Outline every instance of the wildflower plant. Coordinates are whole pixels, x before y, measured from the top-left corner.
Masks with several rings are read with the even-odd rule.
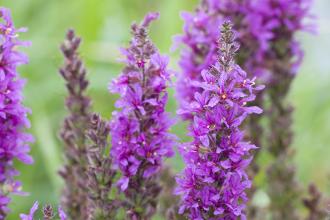
[[[188,135],[191,141],[179,145],[179,151],[185,163],[183,171],[174,178],[170,167],[164,164],[164,160],[174,155],[173,147],[178,140],[169,131],[174,122],[165,110],[168,99],[168,89],[172,72],[168,69],[169,58],[161,54],[148,36],[148,30],[151,23],[160,17],[158,13],[148,13],[141,23],[133,23],[131,27],[132,38],[128,47],[122,50],[124,67],[119,77],[109,84],[109,91],[119,96],[111,120],[107,121],[92,111],[91,99],[86,95],[88,84],[85,68],[78,52],[81,40],[73,30],[69,30],[61,47],[65,59],[63,67],[59,71],[65,82],[68,93],[65,103],[68,113],[60,133],[64,148],[65,161],[63,169],[59,173],[65,181],[61,202],[64,208],[53,209],[52,205],[45,205],[40,213],[44,220],[61,220],[74,219],[94,220],[115,219],[150,220],[159,214],[169,220],[190,219],[195,220],[270,219],[313,220],[325,218],[328,214],[324,208],[324,196],[312,183],[308,190],[308,197],[304,198],[300,186],[297,182],[292,158],[295,153],[291,146],[293,135],[291,127],[293,108],[286,98],[303,59],[303,52],[296,36],[299,31],[314,31],[314,26],[305,23],[305,18],[310,18],[309,11],[312,0],[201,0],[194,13],[182,13],[184,21],[184,34],[175,37],[175,45],[183,45],[179,65],[181,69],[177,82],[177,92],[180,108],[177,112],[183,119],[188,121]],[[0,220],[7,218],[12,194],[25,195],[20,182],[15,179],[20,173],[13,167],[16,159],[26,164],[31,164],[33,160],[29,153],[33,137],[24,131],[31,126],[27,116],[32,112],[23,105],[23,90],[25,82],[17,71],[18,67],[28,62],[28,57],[17,49],[30,45],[18,39],[18,34],[27,30],[25,28],[15,29],[9,9],[0,7]],[[262,210],[254,204],[248,204],[248,199],[253,198],[258,186],[252,184],[252,178],[258,174],[259,166],[255,159],[260,146],[265,146],[270,157],[266,178],[267,194],[270,200],[269,207]],[[28,214],[20,214],[20,220],[34,220],[38,214],[39,203],[35,202]],[[305,217],[300,213],[298,202],[302,202],[308,212]],[[260,115],[263,108],[266,113],[262,124]]]
[[[114,160],[114,165],[121,173],[121,177],[118,182],[120,190],[124,192],[127,206],[128,207],[127,216],[131,219],[151,219],[156,210],[158,197],[161,189],[159,183],[159,173],[162,167],[164,159],[173,155],[173,149],[174,137],[168,132],[172,122],[165,110],[168,96],[166,91],[170,76],[170,72],[167,68],[169,60],[167,57],[161,55],[148,37],[148,27],[151,22],[159,17],[158,13],[148,13],[140,25],[135,23],[131,26],[133,37],[128,48],[122,50],[124,57],[125,67],[120,75],[109,87],[111,92],[119,94],[120,98],[115,105],[120,111],[113,112],[113,118],[111,122],[112,147],[111,154]]]
[[[9,9],[4,8],[0,8],[0,219],[5,219],[9,210],[8,205],[11,200],[9,195],[16,194],[23,194],[20,181],[15,180],[15,176],[20,174],[15,168],[13,162],[17,159],[26,164],[32,164],[33,160],[29,153],[30,150],[29,143],[33,142],[33,136],[23,131],[31,126],[27,116],[32,111],[23,105],[23,99],[22,90],[26,81],[21,78],[17,70],[18,67],[28,62],[28,57],[23,53],[16,49],[21,46],[28,46],[29,42],[23,42],[18,39],[18,34],[27,30],[24,28],[16,29],[13,23]]]
[[[312,31],[313,26],[306,26],[303,19],[308,18],[311,1],[301,0],[297,0],[292,2],[280,1],[272,5],[270,0],[266,4],[260,6],[266,7],[267,17],[265,19],[277,21],[278,25],[272,29],[273,37],[270,42],[270,46],[271,50],[268,50],[265,56],[265,66],[272,73],[268,85],[267,95],[270,101],[270,106],[268,111],[269,129],[272,132],[267,135],[268,150],[274,159],[267,170],[268,194],[270,196],[271,204],[270,210],[274,219],[301,219],[301,215],[297,207],[301,200],[299,197],[301,196],[300,187],[296,180],[295,169],[292,159],[294,152],[291,145],[293,141],[292,118],[293,108],[290,103],[286,100],[292,83],[300,66],[303,56],[301,45],[297,42],[296,35],[298,31]]]
[[[178,187],[176,191],[182,198],[182,203],[179,212],[186,215],[190,219],[234,219],[238,218],[245,219],[245,208],[247,200],[246,189],[250,187],[251,183],[245,170],[251,161],[250,150],[255,149],[256,146],[244,140],[244,132],[240,130],[240,126],[249,114],[259,114],[263,111],[258,107],[249,105],[255,98],[255,92],[261,90],[264,86],[255,86],[255,79],[248,79],[247,73],[235,64],[234,56],[239,47],[235,39],[235,35],[230,22],[225,21],[221,29],[221,37],[218,43],[219,52],[217,62],[209,68],[201,72],[202,82],[194,82],[200,91],[194,93],[194,100],[180,109],[179,114],[190,114],[193,120],[189,127],[193,141],[182,145],[180,149],[186,165],[185,169],[177,179]]]
[[[194,13],[183,13],[184,25],[184,34],[175,38],[176,44],[184,44],[179,64],[182,70],[177,85],[177,95],[182,108],[194,99],[194,93],[202,91],[193,81],[203,81],[200,71],[216,62],[217,56],[217,37],[219,33],[215,27],[225,20],[230,18],[237,33],[237,39],[241,46],[240,52],[236,57],[236,62],[246,70],[250,77],[257,77],[260,82],[266,85],[266,89],[259,93],[254,101],[255,105],[261,106],[267,110],[267,120],[271,133],[264,133],[260,118],[252,115],[247,122],[247,131],[250,138],[255,144],[260,145],[264,142],[271,155],[275,158],[268,173],[269,193],[271,200],[271,210],[281,210],[285,212],[274,218],[283,219],[296,219],[292,217],[294,212],[292,199],[297,202],[298,188],[295,182],[294,169],[290,161],[292,156],[290,145],[292,141],[292,132],[290,128],[292,109],[285,100],[289,90],[291,83],[299,69],[303,56],[303,52],[296,38],[296,34],[301,31],[315,31],[313,26],[304,21],[310,17],[309,12],[312,0],[295,0],[291,1],[279,0],[202,0]],[[252,178],[259,172],[259,166],[254,159],[249,169],[249,174]],[[183,118],[192,120],[192,116],[188,113],[184,114]],[[290,195],[287,199],[280,199],[279,195]],[[279,188],[274,186],[282,185],[287,182],[286,187]],[[265,104],[268,99],[271,103],[270,108]],[[255,189],[251,189],[249,196],[253,196]],[[257,158],[259,150],[255,152]],[[250,218],[254,218],[253,214]]]
[[[86,71],[80,58],[77,51],[81,41],[80,38],[76,37],[73,30],[69,30],[67,33],[66,39],[61,48],[63,54],[65,58],[65,65],[60,69],[60,73],[66,82],[66,86],[69,94],[66,100],[66,106],[69,112],[69,116],[66,117],[60,135],[63,142],[66,161],[64,168],[60,171],[60,175],[65,179],[65,188],[63,194],[63,207],[68,211],[68,215],[73,219],[87,219],[88,211],[87,203],[88,199],[88,195],[85,182],[87,178],[87,141],[86,132],[88,128],[90,120],[90,100],[85,94],[88,84],[86,77]]]

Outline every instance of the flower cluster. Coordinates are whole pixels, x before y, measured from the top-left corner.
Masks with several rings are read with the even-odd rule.
[[[217,40],[219,33],[217,28],[224,20],[229,19],[233,22],[234,27],[237,31],[238,41],[242,47],[236,59],[238,64],[247,70],[248,74],[259,77],[265,83],[269,82],[273,74],[269,68],[269,65],[277,60],[277,52],[288,58],[288,65],[293,74],[296,72],[301,61],[302,57],[302,52],[294,37],[296,32],[303,30],[308,31],[313,31],[313,27],[309,25],[304,25],[304,18],[308,17],[308,11],[311,0],[295,0],[291,1],[281,0],[203,0],[194,13],[183,12],[182,17],[184,20],[184,34],[175,38],[175,44],[183,44],[186,46],[182,51],[181,58],[179,64],[183,72],[179,76],[179,80],[177,88],[181,105],[194,100],[194,93],[199,89],[189,82],[193,80],[202,80],[200,73],[203,69],[207,68],[216,62],[217,44]]]
[[[23,100],[22,92],[25,82],[20,76],[17,71],[17,67],[28,62],[27,56],[17,50],[17,46],[28,46],[27,42],[18,41],[18,34],[27,30],[25,29],[16,29],[14,26],[9,9],[4,8],[0,8],[0,219],[4,219],[9,211],[8,206],[10,199],[8,195],[13,193],[18,194],[22,194],[21,189],[21,183],[13,178],[19,174],[13,165],[13,160],[17,159],[26,164],[30,164],[34,161],[28,154],[30,150],[28,143],[33,142],[33,137],[29,134],[25,133],[24,129],[31,127],[27,116],[31,111],[23,106],[22,100]]]
[[[29,214],[20,214],[20,219],[23,220],[34,220],[34,216],[36,211],[38,210],[39,205],[38,201],[37,203],[36,201],[30,210]],[[48,205],[45,205],[43,209],[43,219],[46,220],[51,220],[55,218],[55,215],[52,206]],[[60,219],[61,220],[67,220],[67,217],[65,213],[60,206],[59,208],[58,206],[58,215]]]
[[[193,138],[193,142],[183,144],[180,149],[187,166],[177,180],[179,186],[176,192],[182,196],[182,204],[180,208],[180,213],[187,213],[190,219],[200,220],[205,219],[235,219],[239,217],[245,219],[244,209],[247,198],[245,191],[251,184],[245,171],[252,158],[249,151],[257,147],[243,140],[244,134],[239,127],[247,116],[255,113],[259,114],[263,111],[255,106],[249,106],[248,103],[252,102],[255,98],[254,92],[263,89],[263,86],[255,86],[255,79],[249,80],[246,73],[234,62],[234,55],[238,49],[231,23],[226,21],[222,25],[219,47],[220,54],[215,65],[201,72],[203,82],[193,82],[202,92],[195,92],[193,101],[179,110],[179,114],[191,113],[194,122],[190,125],[190,134]]]
[[[122,175],[118,183],[121,190],[125,193],[129,206],[128,216],[132,219],[149,219],[155,211],[156,205],[156,199],[160,189],[157,178],[164,159],[173,155],[172,147],[174,138],[168,131],[172,123],[165,111],[165,107],[168,95],[166,90],[170,75],[170,73],[167,69],[169,60],[166,56],[161,56],[147,35],[147,30],[149,23],[159,17],[157,13],[150,13],[145,18],[141,24],[132,24],[132,31],[133,37],[129,48],[123,50],[126,65],[122,73],[110,86],[111,92],[120,94],[120,98],[116,103],[116,107],[122,110],[114,113],[111,124],[112,144],[111,155],[114,160],[114,165],[121,171]]]
[[[232,20],[241,48],[240,52],[235,59],[238,64],[245,69],[250,77],[256,76],[268,88],[256,96],[255,105],[263,106],[265,97],[270,100],[271,106],[267,112],[272,134],[263,134],[263,130],[259,117],[255,116],[250,117],[247,123],[247,134],[256,145],[261,145],[264,136],[269,136],[267,146],[274,158],[283,158],[274,162],[280,164],[282,160],[291,160],[284,155],[288,153],[293,134],[290,129],[292,108],[284,102],[292,81],[299,68],[303,57],[303,53],[296,38],[296,34],[301,31],[313,32],[314,26],[305,22],[305,18],[310,18],[309,11],[312,0],[202,0],[194,13],[183,12],[182,16],[185,22],[183,35],[176,37],[175,42],[184,46],[179,64],[182,70],[177,83],[177,94],[181,108],[194,100],[194,93],[202,91],[193,81],[202,81],[201,70],[215,63],[218,31],[215,27],[228,18]],[[282,172],[269,171],[269,182],[275,184],[269,188],[275,189],[274,185],[282,185],[274,183],[281,178],[279,174],[292,169],[287,162],[282,163]],[[271,209],[276,210],[286,210],[289,216],[277,217],[281,219],[291,219],[292,214],[291,201],[282,199],[279,203],[280,207],[276,205]],[[293,176],[288,173],[283,176],[291,176],[285,188],[293,192],[297,189]],[[257,174],[259,167],[255,159],[249,168],[249,174],[252,178]],[[279,189],[269,193],[274,196],[288,193]],[[192,115],[188,111],[182,118],[193,120]],[[278,157],[281,152],[284,156]],[[251,190],[251,196],[255,190]],[[277,199],[273,198],[272,203]],[[274,164],[273,167],[278,167]]]
[[[80,44],[80,38],[76,37],[73,30],[69,30],[66,37],[66,41],[62,44],[61,49],[65,59],[64,67],[60,69],[60,73],[66,82],[66,86],[69,94],[66,100],[66,106],[69,112],[69,116],[67,116],[60,134],[65,146],[64,148],[66,160],[66,165],[60,173],[65,181],[65,189],[63,195],[63,206],[68,211],[68,215],[73,219],[87,219],[87,195],[85,182],[87,178],[87,168],[86,143],[87,139],[86,135],[86,131],[89,125],[90,116],[90,100],[85,94],[89,82],[86,79],[86,71],[81,60],[80,59],[77,51]]]
[[[302,61],[303,54],[295,34],[300,31],[314,31],[314,26],[305,24],[304,19],[309,17],[310,0],[202,0],[195,12],[181,14],[185,22],[183,35],[176,37],[176,44],[184,44],[179,64],[182,70],[177,83],[177,89],[180,106],[179,114],[189,121],[189,131],[192,141],[181,145],[179,150],[184,159],[186,167],[176,179],[178,186],[175,191],[178,197],[171,196],[175,181],[169,169],[164,166],[164,160],[174,154],[173,148],[177,138],[168,132],[173,123],[165,109],[168,97],[167,88],[170,81],[169,58],[161,55],[148,36],[149,24],[159,17],[159,13],[149,13],[140,24],[134,23],[131,27],[133,37],[128,48],[122,49],[125,66],[120,76],[110,84],[109,91],[120,96],[111,122],[104,121],[100,116],[91,112],[91,101],[86,95],[87,86],[86,71],[77,51],[81,41],[71,29],[67,32],[66,41],[60,46],[66,61],[59,72],[65,81],[68,92],[66,104],[69,114],[65,119],[60,135],[64,145],[65,165],[60,174],[66,182],[62,203],[69,216],[59,207],[58,214],[59,220],[74,219],[115,219],[121,207],[126,211],[126,219],[139,220],[151,220],[160,202],[160,212],[169,219],[220,220],[265,218],[254,205],[246,212],[247,197],[253,197],[254,189],[247,191],[251,186],[250,179],[258,173],[258,163],[252,162],[252,150],[267,138],[267,148],[272,160],[267,171],[268,193],[271,202],[267,210],[272,219],[302,219],[296,208],[300,195],[299,186],[295,179],[295,169],[291,160],[294,153],[290,146],[293,138],[291,126],[293,108],[285,101],[292,82]],[[23,194],[21,183],[14,178],[20,173],[14,167],[15,158],[28,165],[34,161],[29,153],[33,137],[23,131],[30,126],[27,116],[31,111],[22,105],[22,91],[25,82],[17,71],[17,67],[28,62],[27,56],[16,49],[20,46],[28,46],[27,42],[18,41],[18,34],[26,30],[14,28],[9,9],[0,8],[0,220],[7,218],[11,194]],[[309,198],[302,200],[309,213],[308,219],[319,219],[327,216],[322,207],[322,195],[312,184],[309,189]],[[43,207],[43,219],[48,220],[56,218],[56,214],[50,204]],[[28,214],[20,214],[21,220],[32,220],[40,205],[36,202]],[[263,110],[257,106],[267,107],[266,129],[262,129],[259,116]],[[122,174],[117,182],[118,190],[114,189],[117,174]],[[267,86],[267,90],[263,90],[258,81]],[[262,130],[272,130],[265,135]],[[270,102],[265,106],[264,97]],[[108,143],[110,134],[112,146]]]

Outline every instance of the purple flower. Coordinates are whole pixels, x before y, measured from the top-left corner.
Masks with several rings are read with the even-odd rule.
[[[150,218],[155,211],[159,189],[157,181],[164,159],[173,155],[172,149],[174,138],[168,131],[172,123],[165,111],[165,106],[167,102],[167,85],[169,81],[170,72],[167,68],[169,60],[167,57],[160,55],[158,51],[152,43],[147,34],[147,29],[150,23],[158,17],[158,13],[150,13],[145,18],[140,25],[136,24],[132,25],[133,38],[128,48],[122,50],[123,54],[126,58],[124,61],[126,65],[122,73],[109,87],[110,91],[119,94],[120,98],[116,103],[116,107],[122,109],[118,112],[114,112],[111,124],[112,144],[111,154],[114,159],[114,166],[121,171],[122,176],[118,182],[119,187],[125,194],[130,205],[128,215],[132,219],[146,217]]]
[[[30,210],[29,214],[28,215],[24,214],[20,214],[20,216],[21,220],[33,220],[35,212],[38,210],[39,203],[36,201]]]
[[[67,220],[67,215],[66,214],[61,207],[60,205],[58,208],[58,214],[60,218],[60,220]]]
[[[7,206],[10,201],[8,195],[13,193],[17,194],[21,194],[21,184],[13,178],[19,174],[12,165],[15,158],[26,164],[31,164],[33,161],[32,157],[28,154],[30,150],[28,143],[33,142],[33,137],[23,131],[31,126],[30,125],[27,115],[32,112],[21,104],[23,100],[22,90],[26,81],[22,79],[17,71],[17,67],[28,62],[27,56],[17,50],[17,46],[27,46],[28,42],[22,42],[17,39],[18,33],[26,30],[24,29],[16,29],[13,24],[9,10],[5,8],[0,8],[0,147],[0,201],[0,219],[4,219],[6,216],[9,210]]]
[[[290,74],[295,74],[302,60],[302,52],[295,38],[295,33],[302,31],[314,31],[313,26],[306,23],[304,18],[308,17],[311,0],[295,0],[291,1],[281,0],[274,1],[270,0],[203,0],[194,13],[185,12],[181,14],[185,23],[183,29],[185,34],[175,37],[175,45],[183,44],[186,46],[181,52],[181,58],[179,62],[182,72],[178,75],[177,94],[179,101],[181,107],[194,100],[194,95],[196,91],[201,92],[200,88],[191,81],[202,81],[202,76],[201,71],[216,63],[217,55],[217,38],[219,34],[218,26],[227,19],[232,20],[235,30],[237,30],[237,36],[242,48],[236,59],[238,64],[245,68],[250,76],[256,76],[266,85],[272,81],[276,75],[272,68],[278,56],[281,55],[286,56]],[[187,113],[182,116],[187,119],[193,119]]]
[[[291,132],[288,128],[291,121],[290,116],[290,107],[283,102],[293,79],[299,69],[304,54],[297,39],[297,33],[301,31],[314,32],[314,26],[309,24],[307,20],[311,18],[309,11],[312,0],[202,0],[194,13],[183,13],[184,26],[182,35],[175,38],[175,45],[184,45],[179,63],[181,69],[177,85],[177,94],[183,119],[193,121],[193,116],[186,108],[188,103],[192,103],[196,92],[202,93],[200,84],[206,77],[201,70],[209,67],[216,62],[218,28],[214,28],[227,19],[232,20],[238,40],[241,46],[240,52],[236,57],[236,63],[242,67],[247,72],[249,77],[258,77],[258,80],[268,88],[256,96],[254,104],[263,107],[266,100],[270,100],[271,106],[267,111],[274,116],[268,115],[269,124],[273,133],[270,139],[266,141],[271,152],[275,152],[274,158],[279,158],[277,152],[285,152],[291,141]],[[256,145],[260,145],[266,135],[262,135],[264,130],[260,117],[252,116],[246,124],[246,133]],[[292,219],[292,209],[287,206],[296,203],[289,200],[283,205],[284,200],[278,201],[279,206],[271,209],[279,209],[284,206],[288,215],[273,217],[280,219]],[[259,167],[255,159],[249,169],[249,174],[252,178],[258,173]],[[281,187],[290,191],[297,189],[290,179],[287,187]],[[272,195],[279,195],[286,194],[286,192],[276,192]],[[273,174],[285,173],[284,164],[282,163],[283,171]],[[207,80],[211,83],[214,79],[210,76]],[[249,216],[249,219],[255,219],[255,216]],[[253,196],[254,188],[249,195]],[[257,150],[254,157],[258,156]],[[275,181],[269,181],[276,185]],[[284,128],[287,132],[282,132]]]
[[[239,127],[249,114],[259,114],[263,111],[255,106],[247,105],[255,99],[254,92],[264,87],[255,85],[254,79],[250,80],[242,69],[234,63],[234,55],[238,48],[233,31],[229,22],[224,22],[219,43],[220,55],[216,64],[209,69],[203,72],[204,80],[198,84],[201,92],[196,92],[192,104],[186,105],[181,113],[190,112],[193,120],[189,127],[193,141],[182,145],[180,151],[184,159],[186,167],[182,173],[177,179],[178,187],[176,191],[183,198],[179,213],[188,215],[189,219],[235,219],[239,217],[245,219],[244,211],[247,198],[245,190],[252,185],[245,171],[252,158],[249,152],[256,147],[248,142],[244,141],[244,134]]]

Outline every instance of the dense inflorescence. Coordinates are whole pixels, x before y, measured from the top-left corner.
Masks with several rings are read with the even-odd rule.
[[[9,194],[22,194],[21,189],[21,183],[14,178],[18,173],[13,164],[15,158],[26,164],[30,164],[34,161],[28,154],[30,150],[29,143],[33,142],[33,137],[23,131],[31,126],[27,116],[31,111],[22,104],[23,98],[22,92],[25,82],[20,76],[17,71],[17,67],[28,62],[28,57],[21,52],[17,51],[17,47],[22,46],[28,46],[27,42],[18,41],[18,34],[27,30],[25,29],[15,29],[9,9],[4,8],[0,8],[0,219],[4,219],[9,211],[8,205],[10,200]]]
[[[258,95],[255,101],[255,105],[264,106],[264,99],[270,100],[271,105],[267,110],[269,123],[272,133],[263,135],[263,130],[261,126],[260,117],[252,116],[247,123],[249,136],[254,143],[260,145],[264,136],[269,135],[267,143],[271,153],[275,158],[282,158],[275,161],[279,166],[282,160],[288,160],[279,168],[291,172],[292,166],[289,162],[289,148],[291,141],[292,133],[290,129],[292,108],[284,101],[288,92],[291,82],[298,70],[302,60],[303,54],[299,44],[296,39],[296,34],[300,31],[313,31],[313,26],[304,23],[304,19],[309,17],[309,12],[311,0],[202,0],[195,13],[183,13],[182,16],[185,22],[183,35],[176,38],[176,44],[185,44],[179,64],[182,70],[177,85],[177,89],[180,105],[184,106],[194,99],[194,93],[201,90],[193,81],[202,81],[201,70],[215,63],[216,59],[218,29],[214,28],[227,18],[232,20],[241,46],[240,52],[236,58],[237,63],[245,69],[250,76],[256,76],[268,88]],[[282,208],[274,204],[278,198],[272,197],[272,210],[285,208],[290,214],[293,203],[288,200],[281,202]],[[287,186],[281,189],[287,189],[293,192],[297,189],[294,179],[294,171],[283,176],[289,176]],[[256,175],[259,169],[255,159],[249,168],[249,173],[252,177]],[[271,189],[278,184],[271,180],[277,175],[275,171],[269,171],[269,182],[274,183]],[[288,193],[280,189],[269,193],[274,196]],[[183,118],[192,120],[191,114],[186,113]],[[278,167],[274,163],[271,167]],[[289,215],[286,219],[292,219]],[[286,218],[282,216],[277,218]]]
[[[183,12],[182,15],[185,23],[184,28],[184,34],[176,37],[175,42],[176,45],[184,44],[179,64],[183,73],[179,75],[178,90],[181,105],[194,100],[194,93],[200,89],[190,82],[193,80],[202,80],[200,73],[203,69],[207,68],[215,63],[217,58],[217,40],[219,33],[218,27],[224,20],[229,19],[233,22],[234,27],[237,32],[238,41],[241,46],[240,52],[236,58],[237,63],[243,67],[252,76],[256,76],[265,83],[270,82],[272,76],[278,74],[272,70],[269,65],[273,65],[278,59],[279,54],[289,57],[287,67],[295,74],[301,62],[302,53],[294,37],[296,32],[303,30],[311,30],[310,26],[304,25],[303,20],[308,16],[308,12],[310,0],[294,0],[292,1],[279,0],[202,0],[194,13]]]
[[[56,215],[51,205],[45,205],[43,208],[43,219],[46,220],[51,220],[55,219]],[[29,214],[20,214],[20,219],[23,220],[34,220],[34,216],[39,207],[39,203],[37,202],[36,201],[30,210]],[[67,216],[60,206],[59,208],[58,206],[58,216],[60,220],[67,220]]]
[[[87,149],[88,165],[87,175],[88,177],[88,194],[89,192],[88,201],[88,219],[92,220],[103,219],[115,219],[116,215],[120,206],[120,201],[115,199],[111,199],[110,195],[112,190],[116,171],[112,167],[112,158],[108,156],[109,148],[109,136],[110,128],[109,123],[105,121],[97,114],[93,114],[90,120],[90,124],[87,133],[90,142]]]
[[[61,132],[61,138],[64,143],[64,149],[66,160],[66,164],[60,172],[65,181],[65,188],[63,194],[63,205],[71,219],[87,219],[87,206],[88,196],[86,190],[87,168],[87,157],[86,153],[87,149],[86,143],[87,139],[86,135],[86,131],[89,125],[90,116],[90,99],[85,94],[89,82],[86,79],[86,71],[81,60],[80,59],[77,52],[81,39],[76,37],[73,30],[69,30],[67,34],[65,42],[62,44],[61,49],[65,58],[65,65],[60,69],[60,73],[66,82],[66,86],[69,94],[66,100],[66,106],[69,112],[69,116],[66,117]]]
[[[267,137],[267,148],[274,158],[268,169],[268,193],[271,203],[270,210],[274,219],[301,219],[300,214],[296,207],[300,200],[299,198],[301,194],[299,187],[296,181],[295,168],[292,162],[294,152],[291,146],[293,137],[292,133],[292,115],[293,109],[286,99],[293,80],[301,63],[303,57],[303,53],[295,36],[298,31],[312,29],[308,26],[304,26],[303,21],[308,15],[311,0],[282,1],[275,1],[277,2],[267,1],[263,4],[260,3],[260,11],[266,14],[264,20],[272,21],[276,24],[271,30],[272,36],[270,39],[269,49],[264,52],[264,64],[271,74],[267,83],[266,95],[270,102],[268,110],[268,130],[272,132]],[[285,195],[283,197],[278,195]]]
[[[157,201],[157,197],[161,189],[158,183],[159,173],[161,169],[164,159],[173,155],[172,147],[174,138],[168,131],[172,123],[165,111],[165,106],[167,102],[167,93],[166,88],[169,81],[170,73],[167,69],[169,60],[166,56],[161,56],[158,51],[150,40],[147,33],[147,29],[150,23],[158,17],[158,13],[149,13],[141,24],[132,24],[132,30],[133,38],[128,48],[123,50],[126,65],[122,73],[110,86],[111,92],[120,94],[120,98],[116,103],[116,107],[122,110],[114,112],[111,124],[112,144],[111,154],[114,159],[114,165],[121,171],[122,175],[118,183],[121,189],[125,194],[128,206],[127,216],[131,219],[150,219],[155,212]]]
[[[239,47],[235,40],[235,35],[231,23],[225,21],[222,26],[221,37],[218,43],[220,52],[216,64],[201,72],[202,82],[192,82],[202,91],[194,93],[194,100],[180,109],[179,114],[190,114],[193,118],[193,122],[189,127],[193,141],[182,145],[180,150],[187,166],[177,180],[179,186],[176,192],[182,196],[182,204],[180,208],[180,213],[186,213],[190,219],[235,219],[239,217],[245,220],[245,205],[247,200],[246,189],[250,187],[251,183],[245,170],[252,159],[249,151],[257,146],[243,140],[244,134],[239,127],[248,115],[256,113],[260,114],[262,110],[258,107],[249,105],[255,98],[255,92],[262,89],[262,86],[255,86],[255,79],[249,80],[246,73],[234,62],[234,56]]]

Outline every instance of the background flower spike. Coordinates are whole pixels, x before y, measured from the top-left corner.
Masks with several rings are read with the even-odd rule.
[[[81,59],[79,57],[78,50],[81,40],[80,38],[76,37],[75,33],[71,28],[67,33],[65,41],[60,47],[65,59],[64,66],[60,69],[60,73],[66,83],[66,87],[68,91],[68,95],[65,104],[69,113],[64,122],[60,135],[64,146],[65,164],[60,173],[65,182],[65,187],[62,196],[62,203],[64,208],[67,212],[69,217],[73,219],[87,219],[88,211],[88,195],[86,187],[87,171],[87,143],[86,131],[89,125],[90,116],[91,100],[85,95],[88,84],[86,77],[86,70]]]

